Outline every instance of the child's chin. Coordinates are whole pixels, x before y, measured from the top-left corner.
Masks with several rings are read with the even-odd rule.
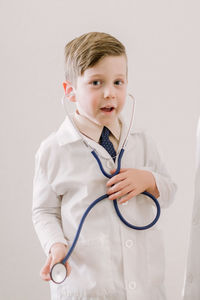
[[[101,121],[101,125],[106,126],[107,126],[111,124],[116,120],[117,116],[113,116],[108,118],[103,118],[105,119]]]

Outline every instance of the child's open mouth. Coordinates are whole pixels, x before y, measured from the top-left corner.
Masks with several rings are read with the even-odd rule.
[[[100,109],[104,112],[108,112],[108,113],[113,111],[114,109],[114,107],[104,107]]]

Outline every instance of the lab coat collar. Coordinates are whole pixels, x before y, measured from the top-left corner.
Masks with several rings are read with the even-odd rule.
[[[76,130],[74,125],[68,116],[67,115],[64,121],[61,125],[56,133],[57,138],[58,142],[59,145],[62,146],[69,144],[71,144],[78,141],[86,140],[92,149],[96,149],[98,153],[100,153],[104,158],[109,159],[111,158],[108,152],[99,144],[83,135],[83,134],[77,132],[78,129]]]
[[[67,115],[65,119],[63,122],[56,133],[57,138],[60,146],[67,144],[69,144],[75,142],[82,139],[81,138],[81,137],[76,130],[73,125],[69,117]]]

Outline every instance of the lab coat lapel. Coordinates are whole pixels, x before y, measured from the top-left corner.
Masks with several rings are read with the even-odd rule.
[[[110,157],[109,153],[99,144],[92,140],[88,138],[84,135],[79,132],[78,131],[77,133],[78,129],[76,130],[74,126],[75,126],[72,122],[68,116],[67,115],[64,121],[61,125],[56,133],[59,145],[61,146],[83,140],[86,140],[87,144],[93,149],[90,150],[95,149],[103,158],[107,159],[111,158]]]
[[[79,140],[81,140],[81,136],[79,135],[77,131],[74,127],[71,121],[67,115],[64,121],[59,128],[56,134],[57,136],[58,142],[60,146],[71,143],[75,142]]]
[[[106,159],[110,159],[111,157],[104,147],[103,147],[98,143],[90,139],[83,135],[82,134],[83,138],[84,139],[85,139],[92,149],[95,149],[99,155]]]

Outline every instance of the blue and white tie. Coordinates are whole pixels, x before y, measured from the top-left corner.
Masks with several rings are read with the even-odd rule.
[[[109,138],[110,132],[110,130],[106,127],[104,126],[100,139],[99,143],[104,147],[111,156],[115,162],[116,152],[114,148],[112,143]]]

